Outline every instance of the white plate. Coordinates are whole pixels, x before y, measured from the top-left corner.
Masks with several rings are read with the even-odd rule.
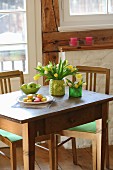
[[[47,100],[43,102],[24,102],[23,99],[24,97],[25,99],[26,95],[22,95],[24,96],[20,96],[18,99],[18,102],[26,104],[33,104],[34,105],[47,103],[53,101],[53,97],[51,96],[43,96],[47,98]]]

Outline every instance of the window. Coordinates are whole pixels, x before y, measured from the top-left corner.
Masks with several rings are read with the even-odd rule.
[[[36,0],[6,0],[0,0],[0,71],[10,70],[14,70],[18,69],[24,71],[24,73],[28,75],[28,81],[33,81],[33,76],[35,73],[35,68],[37,64],[37,59],[42,60],[37,57],[41,57],[41,6],[41,2]]]
[[[59,30],[63,31],[64,30],[83,30],[100,29],[113,28],[113,0],[59,0],[60,12],[61,18],[60,22],[61,21]]]
[[[26,21],[26,1],[24,0],[18,0],[14,1],[10,0],[1,0],[0,3],[0,45],[0,65],[1,63],[0,71],[9,70],[19,69],[25,72],[27,72],[27,40]]]

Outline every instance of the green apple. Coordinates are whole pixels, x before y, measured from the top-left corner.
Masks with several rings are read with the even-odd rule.
[[[28,84],[22,84],[20,88],[25,94],[28,94],[27,85]]]
[[[29,89],[34,88],[35,90],[36,86],[36,83],[32,82],[31,82],[27,84],[27,88]]]
[[[27,84],[22,84],[20,88],[21,89],[27,89]]]

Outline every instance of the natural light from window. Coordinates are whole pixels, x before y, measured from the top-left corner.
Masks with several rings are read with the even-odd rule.
[[[0,0],[0,71],[11,70],[19,69],[20,70],[27,72],[27,40],[26,21],[26,0],[15,0],[17,1],[9,0]]]
[[[70,15],[85,15],[100,14],[108,14],[113,13],[113,0],[108,0],[110,1],[104,0],[71,0],[69,1],[70,9]]]
[[[60,12],[60,24],[59,31],[81,31],[87,30],[106,29],[113,29],[113,0],[59,0]]]

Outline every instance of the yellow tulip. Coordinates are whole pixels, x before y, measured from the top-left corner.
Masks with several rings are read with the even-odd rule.
[[[68,64],[68,60],[66,60],[66,66]]]
[[[76,78],[78,79],[82,79],[82,74],[76,74]]]
[[[81,80],[78,82],[79,86],[83,84],[83,82]]]
[[[33,78],[35,80],[37,80],[41,77],[39,75],[35,75]]]
[[[58,76],[57,72],[56,74],[55,72],[54,77],[56,77],[57,79]]]
[[[78,88],[80,86],[77,84],[75,84],[75,88]]]
[[[48,67],[43,67],[45,71],[48,71],[49,70]]]
[[[72,67],[71,72],[73,72],[77,69],[75,68],[73,68]]]
[[[41,67],[39,66],[36,67],[38,68],[36,69],[41,70]]]
[[[67,68],[71,70],[73,69],[73,66],[72,65],[68,65]]]

